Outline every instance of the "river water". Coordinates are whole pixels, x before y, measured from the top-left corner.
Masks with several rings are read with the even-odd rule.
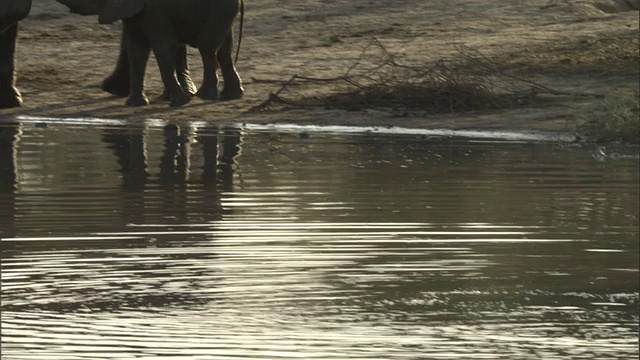
[[[637,148],[597,148],[527,139],[461,138],[423,133],[374,130],[345,133],[240,126],[216,127],[209,124],[169,124],[158,120],[142,124],[102,121],[50,121],[25,119],[0,125],[0,237],[2,241],[2,359],[612,359],[638,358],[639,284],[639,164]]]

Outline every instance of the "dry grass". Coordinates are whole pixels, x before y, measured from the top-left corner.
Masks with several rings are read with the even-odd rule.
[[[640,144],[640,101],[637,93],[632,94],[626,93],[612,93],[607,94],[603,99],[594,102],[582,108],[576,110],[573,116],[577,129],[584,134],[587,139],[597,142],[622,142]]]

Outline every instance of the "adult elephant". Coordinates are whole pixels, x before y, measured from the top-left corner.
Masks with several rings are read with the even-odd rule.
[[[0,3],[0,108],[7,108],[18,107],[22,105],[22,98],[20,93],[15,84],[15,56],[16,42],[18,30],[18,22],[27,16],[31,8],[32,0],[2,0]]]
[[[139,0],[56,0],[66,5],[74,12],[99,15],[99,23],[106,24],[119,20],[123,20],[123,42],[129,64],[130,90],[126,105],[134,106],[147,105],[148,101],[144,93],[144,75],[150,51],[154,52],[165,87],[170,96],[172,106],[180,106],[190,101],[190,95],[182,86],[176,75],[176,58],[181,44],[187,44],[196,48],[200,51],[204,67],[203,82],[196,95],[206,100],[235,99],[242,96],[243,89],[232,58],[232,49],[233,37],[231,28],[240,8],[240,0],[157,0],[153,1]],[[219,65],[224,79],[224,89],[219,94],[217,71]]]

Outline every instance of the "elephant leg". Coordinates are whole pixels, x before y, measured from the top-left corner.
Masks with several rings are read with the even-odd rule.
[[[233,35],[232,31],[230,31],[221,47],[217,53],[217,60],[220,66],[224,82],[224,86],[220,96],[220,100],[229,100],[241,98],[244,91],[240,78],[237,72],[233,61],[232,54]]]
[[[181,84],[184,90],[190,94],[196,94],[196,87],[191,78],[188,65],[187,53],[187,49],[186,45],[182,44],[178,48],[176,59],[176,72],[179,83]]]
[[[177,107],[185,104],[190,101],[190,96],[181,86],[176,76],[176,67],[175,62],[177,51],[177,46],[163,38],[151,38],[151,46],[154,52],[160,71],[161,77],[166,89],[169,93],[171,101],[170,104],[173,107]]]
[[[120,49],[117,63],[115,69],[108,77],[103,80],[101,87],[106,92],[122,97],[128,97],[130,89],[129,68],[129,56],[127,50],[127,36],[125,31],[123,31],[121,36]]]
[[[201,53],[204,67],[203,85],[198,92],[197,95],[205,99],[215,100],[219,98],[217,86],[218,82],[217,73],[218,60],[222,60],[220,64],[223,68],[223,72],[224,80],[230,82],[229,87],[226,92],[228,96],[233,95],[237,97],[239,94],[232,94],[231,89],[235,86],[235,91],[241,90],[239,76],[231,74],[230,69],[235,73],[231,56],[232,38],[230,34],[233,22],[239,10],[239,2],[236,0],[229,0],[225,1],[214,1],[211,5],[211,15],[202,28],[207,30],[200,34],[198,43],[203,45],[199,48]],[[219,57],[217,55],[220,50],[223,50]],[[228,85],[225,82],[225,89]]]
[[[196,88],[190,76],[187,57],[187,50],[186,45],[180,44],[177,49],[176,62],[176,74],[178,81],[184,90],[186,92],[192,95],[196,93]],[[170,98],[169,92],[166,87],[162,95],[162,99],[169,100]]]
[[[195,95],[206,100],[219,100],[218,85],[217,65],[215,49],[209,48],[199,48],[203,64],[203,81],[202,85]]]
[[[128,106],[143,106],[148,104],[148,100],[144,93],[144,77],[148,60],[150,53],[150,46],[148,40],[139,27],[134,23],[125,20],[123,30],[126,34],[127,39],[126,44],[126,50],[128,55],[129,71],[129,96],[125,104]]]
[[[15,85],[15,53],[18,25],[15,24],[0,32],[0,108],[10,108],[22,106],[22,97]]]

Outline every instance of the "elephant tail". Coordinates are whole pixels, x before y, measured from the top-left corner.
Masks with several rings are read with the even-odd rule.
[[[236,53],[234,61],[234,63],[236,63],[238,59],[243,35],[244,12],[244,0],[240,0],[240,20],[239,27],[238,44],[236,49]]]

